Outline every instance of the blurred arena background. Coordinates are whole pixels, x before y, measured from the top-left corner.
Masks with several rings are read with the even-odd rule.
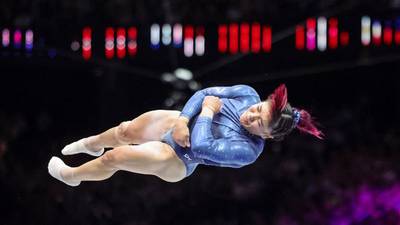
[[[298,0],[184,1],[180,0],[148,1],[108,0],[98,1],[2,0],[0,4],[0,197],[0,224],[98,224],[144,225],[153,224],[229,225],[242,224],[311,225],[400,224],[400,119],[400,0],[373,1],[369,0]],[[327,138],[323,142],[297,132],[279,143],[268,143],[257,162],[240,170],[224,168],[199,167],[192,176],[178,183],[167,183],[153,177],[121,172],[105,182],[85,182],[77,188],[70,188],[47,174],[47,162],[53,154],[59,156],[63,146],[82,137],[97,133],[153,109],[179,109],[197,89],[212,86],[240,84],[252,85],[261,96],[267,96],[279,83],[287,83],[290,103],[309,109],[321,124]],[[92,158],[84,155],[63,157],[70,165],[77,165]]]

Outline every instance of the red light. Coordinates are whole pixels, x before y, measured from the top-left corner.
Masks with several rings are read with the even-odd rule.
[[[238,33],[239,27],[238,29],[238,24],[230,24],[229,29],[229,45],[230,53],[234,54],[238,52]]]
[[[328,22],[329,24],[329,26],[336,27],[338,27],[338,19],[336,18],[330,18]]]
[[[249,51],[250,45],[249,47],[250,42],[249,35],[250,29],[249,24],[245,23],[242,23],[240,27],[240,49],[242,53],[248,53]]]
[[[137,31],[136,27],[130,27],[128,30],[128,38],[131,40],[136,40],[137,36]]]
[[[316,45],[316,19],[314,18],[308,18],[306,21],[306,30],[307,28],[306,35],[307,40],[306,42],[306,46],[309,51],[313,51],[315,49]]]
[[[392,28],[387,26],[383,30],[383,41],[385,44],[390,46],[392,43],[393,39],[393,35]]]
[[[20,46],[22,41],[22,34],[20,30],[16,30],[14,33],[14,45],[16,45]]]
[[[343,46],[348,46],[349,44],[349,32],[341,32],[340,35],[340,44]]]
[[[107,27],[105,31],[105,55],[107,59],[110,59],[114,57],[114,29],[110,27]]]
[[[338,32],[339,34],[338,27],[338,20],[335,18],[330,18],[328,24],[329,24],[328,33],[328,44],[329,48],[334,49],[336,49],[338,46]]]
[[[382,41],[382,33],[383,31],[381,22],[377,20],[374,20],[372,23],[372,41],[373,45],[378,46],[380,46]]]
[[[307,29],[311,29],[315,30],[316,28],[316,19],[314,18],[308,18],[306,21],[306,23]]]
[[[193,26],[189,25],[187,26],[185,26],[184,31],[184,38],[187,39],[193,39],[194,37],[194,30]]]
[[[396,45],[400,45],[400,30],[396,30],[395,33],[395,41]]]
[[[258,53],[260,50],[260,43],[261,37],[260,24],[258,23],[253,23],[252,26],[252,31],[251,29],[252,34],[251,51],[254,53]]]
[[[184,27],[184,54],[186,57],[190,57],[193,55],[194,49],[194,30],[193,26],[189,25],[188,25]]]
[[[137,51],[137,31],[136,27],[131,27],[129,28],[128,29],[128,53],[131,57],[132,56],[136,55]]]
[[[295,43],[296,49],[301,50],[303,50],[305,46],[305,33],[304,26],[300,25],[298,25],[296,26]]]
[[[118,28],[117,31],[116,41],[117,43],[117,57],[121,59],[125,57],[126,53],[126,32],[124,28]]]
[[[89,38],[90,40],[91,36],[91,32],[92,32],[90,27],[86,27],[84,28],[83,29],[83,38]]]
[[[84,27],[82,33],[82,55],[85,60],[87,60],[91,58],[91,43],[92,31],[90,27]]]
[[[222,53],[225,53],[227,50],[227,26],[225,25],[220,25],[218,28],[218,51]]]
[[[377,46],[380,46],[381,44],[381,36],[376,36],[378,37],[372,37],[372,43]]]
[[[262,43],[262,47],[265,53],[266,52],[270,52],[272,43],[272,32],[271,27],[267,26],[263,26],[263,32]]]

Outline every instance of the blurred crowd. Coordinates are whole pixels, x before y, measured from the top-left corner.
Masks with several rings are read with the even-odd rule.
[[[67,113],[72,119],[61,120],[54,109],[23,107],[19,108],[19,112],[4,108],[0,114],[0,150],[1,224],[113,224],[132,225],[163,224],[191,224],[195,225],[210,224],[228,225],[241,224],[309,225],[318,224],[346,225],[367,224],[400,224],[400,206],[399,159],[400,135],[398,131],[399,121],[398,91],[391,90],[389,82],[387,88],[371,92],[366,88],[353,92],[351,97],[345,98],[350,92],[344,92],[327,100],[314,110],[327,137],[322,141],[296,132],[279,143],[268,142],[262,155],[254,164],[238,169],[199,166],[193,175],[178,183],[166,183],[155,177],[119,172],[110,179],[102,182],[84,182],[78,187],[72,188],[50,177],[47,172],[47,163],[52,155],[60,155],[60,148],[77,139],[100,131],[113,125],[106,122],[103,128],[95,125],[97,118],[92,108],[81,108],[81,112],[75,114],[71,109]],[[68,165],[76,166],[92,158],[85,155],[63,157]],[[82,114],[92,116],[82,118]],[[339,100],[330,103],[333,98]]]

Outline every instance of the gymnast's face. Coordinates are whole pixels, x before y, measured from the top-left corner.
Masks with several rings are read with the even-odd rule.
[[[268,125],[269,125],[270,117],[270,103],[268,100],[253,105],[248,108],[240,117],[240,122],[242,126],[252,134],[262,137],[265,139],[267,138],[271,138],[272,136],[270,135],[271,131]]]

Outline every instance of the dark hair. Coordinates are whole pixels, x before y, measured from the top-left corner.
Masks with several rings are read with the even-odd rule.
[[[287,101],[287,89],[285,84],[281,84],[278,88],[275,89],[274,93],[269,96],[268,99],[271,103],[271,115],[270,126],[272,130],[271,134],[274,140],[281,141],[287,135],[295,128],[299,129],[302,132],[310,134],[320,139],[323,139],[324,135],[316,126],[314,120],[308,112],[302,109],[297,109],[292,107]]]

